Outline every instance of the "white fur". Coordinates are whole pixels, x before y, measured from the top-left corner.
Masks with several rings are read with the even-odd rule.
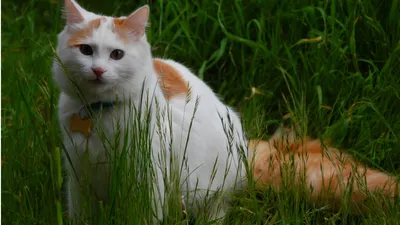
[[[148,98],[157,99],[159,108],[170,110],[172,122],[167,117],[161,120],[161,127],[166,130],[171,122],[172,126],[173,153],[178,157],[178,161],[182,162],[184,148],[197,97],[199,98],[199,104],[193,123],[186,155],[187,167],[180,182],[187,184],[191,191],[198,181],[198,188],[227,191],[237,182],[237,172],[240,178],[244,178],[244,171],[238,152],[238,146],[246,147],[246,142],[238,115],[231,109],[221,102],[211,89],[184,66],[172,60],[162,60],[177,70],[189,84],[191,88],[191,99],[188,103],[185,96],[175,96],[170,101],[166,100],[158,83],[158,78],[153,67],[151,51],[145,35],[136,41],[128,43],[121,41],[118,36],[111,31],[113,23],[111,17],[104,17],[108,19],[83,42],[92,46],[95,53],[91,56],[83,55],[78,48],[67,46],[67,42],[76,28],[84,27],[88,21],[100,17],[77,6],[80,12],[85,20],[80,24],[66,25],[64,29],[58,36],[57,54],[73,80],[76,81],[86,100],[90,103],[101,101],[111,101],[116,100],[116,93],[119,100],[130,100],[133,105],[138,106],[143,81],[146,80],[145,90],[149,90]],[[70,129],[70,123],[72,115],[78,112],[83,105],[59,63],[55,61],[53,65],[53,72],[54,78],[61,91],[59,102],[59,119],[64,138],[64,144],[71,159],[72,165],[65,159],[65,165],[68,172],[68,195],[69,213],[71,217],[83,210],[80,206],[80,189],[74,175],[73,167],[78,177],[84,176],[83,171],[87,171],[91,183],[100,200],[106,201],[108,197],[108,164],[101,163],[108,160],[104,145],[95,129],[88,139],[88,152],[86,152],[86,138],[80,133],[73,133]],[[108,109],[103,112],[101,119],[94,121],[95,128],[101,126],[105,128],[107,137],[112,138],[116,121],[127,116],[121,109],[129,108],[128,104],[122,104],[113,109]],[[157,160],[163,145],[169,146],[168,132],[164,134],[168,137],[163,142],[156,132],[151,144],[154,164]],[[103,75],[103,84],[97,84],[90,82],[96,77],[90,69],[94,66],[99,66],[107,70]],[[234,127],[232,155],[228,153],[228,141],[225,130],[229,130],[229,125]],[[114,49],[123,49],[126,55],[120,60],[116,61],[109,58],[110,52]],[[156,104],[151,104],[152,115],[150,123],[152,129],[156,130]],[[161,170],[157,170],[158,178],[157,186],[160,190],[162,199],[164,192]],[[213,182],[210,187],[210,178],[217,156],[219,161],[216,165],[217,173]],[[91,164],[82,163],[81,159],[87,153]],[[160,210],[163,204],[162,200],[157,200],[156,209]],[[213,217],[221,216],[225,213],[210,212]],[[229,160],[232,164],[227,173],[224,171]],[[192,200],[200,197],[192,195]],[[159,213],[158,218],[162,219],[163,215]],[[228,125],[228,114],[231,121]],[[168,152],[166,157],[172,157]]]

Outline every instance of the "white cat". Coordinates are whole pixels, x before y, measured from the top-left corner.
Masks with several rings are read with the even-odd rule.
[[[180,182],[189,188],[181,191],[186,193],[194,188],[227,191],[228,193],[235,184],[241,184],[239,179],[244,178],[245,172],[239,152],[241,147],[246,150],[246,140],[238,115],[231,109],[220,101],[213,91],[184,66],[172,60],[156,59],[152,57],[150,46],[146,38],[145,30],[149,15],[149,6],[143,6],[128,16],[116,18],[95,14],[87,11],[72,0],[65,0],[66,25],[58,37],[57,55],[59,59],[54,61],[52,70],[54,78],[61,91],[59,102],[59,119],[66,149],[65,164],[68,174],[68,206],[69,216],[73,219],[83,215],[85,210],[81,203],[82,189],[78,182],[86,175],[98,199],[107,203],[108,195],[109,170],[107,148],[102,140],[99,127],[103,128],[106,138],[112,139],[116,129],[117,121],[133,115],[126,113],[134,107],[144,110],[140,103],[143,96],[151,102],[149,106],[151,114],[149,122],[150,130],[154,135],[151,141],[152,161],[155,166],[161,154],[166,154],[167,163],[170,157],[178,157],[179,162],[184,160],[185,144],[190,129],[189,140],[185,157],[186,163],[185,171]],[[164,217],[160,211],[163,206],[164,182],[161,169],[157,165],[157,187],[159,191],[154,209],[158,210],[156,219],[160,220]],[[217,212],[215,208],[221,204],[215,204],[210,214],[215,219],[224,215],[224,210]],[[172,139],[172,155],[167,151],[162,153],[163,146],[169,146]],[[167,109],[171,115],[159,118],[157,113]],[[80,89],[87,102],[81,100],[74,84]],[[93,116],[88,120],[88,111],[83,107],[90,107],[93,111]],[[172,132],[161,133],[155,131],[159,128],[166,131],[172,127]],[[217,171],[212,184],[210,182],[214,167]],[[89,157],[89,164],[82,162],[83,157]],[[126,132],[128,128],[122,124],[122,131]],[[189,198],[197,199],[200,195]],[[191,203],[185,203],[189,208]],[[93,206],[97,201],[93,200]]]

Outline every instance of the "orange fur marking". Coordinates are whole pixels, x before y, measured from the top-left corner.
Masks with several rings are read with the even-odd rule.
[[[82,29],[72,36],[72,38],[68,40],[67,44],[69,45],[67,46],[74,46],[78,45],[84,40],[92,34],[92,32],[100,26],[101,22],[105,20],[105,18],[99,18],[89,21],[88,26]]]
[[[168,64],[160,60],[156,59],[153,60],[153,65],[156,72],[160,79],[159,78],[159,83],[166,99],[169,100],[175,96],[182,94],[184,94],[188,92],[188,87],[186,82],[182,77],[177,70]]]
[[[86,120],[81,119],[79,115],[78,114],[74,114],[72,117],[71,121],[70,128],[72,132],[79,132],[88,137],[91,135],[92,127],[92,122],[90,119]]]
[[[126,19],[117,18],[113,18],[113,20],[114,26],[112,30],[113,32],[118,34],[120,38],[124,41],[127,41],[128,39],[127,34],[128,28],[125,23]]]

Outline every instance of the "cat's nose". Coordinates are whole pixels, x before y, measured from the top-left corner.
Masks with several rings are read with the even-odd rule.
[[[92,69],[92,70],[98,79],[99,78],[100,78],[105,71],[105,70],[99,67],[95,67],[93,68]]]

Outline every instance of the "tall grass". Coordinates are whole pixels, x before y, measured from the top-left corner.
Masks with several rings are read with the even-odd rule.
[[[148,1],[151,9],[151,25],[148,30],[148,36],[155,56],[171,58],[181,62],[188,66],[216,91],[226,103],[236,108],[240,113],[249,137],[268,137],[274,130],[284,114],[291,111],[302,124],[303,131],[314,137],[328,138],[367,165],[397,174],[400,170],[400,75],[400,21],[398,17],[400,2],[396,0],[388,1],[367,0],[363,1],[235,1],[225,0],[185,1],[181,0],[167,1]],[[61,139],[56,110],[58,92],[51,78],[50,68],[57,34],[63,27],[59,2],[50,0],[10,1],[2,1],[2,154],[1,158],[2,180],[2,219],[4,224],[65,224],[67,220],[62,175],[65,171],[60,171]],[[250,188],[238,194],[226,220],[228,224],[398,224],[399,214],[398,208],[386,216],[378,206],[375,213],[356,217],[349,214],[346,207],[338,212],[333,212],[324,207],[317,207],[307,201],[301,189],[288,187],[281,191],[269,190],[259,193]],[[112,189],[118,188],[122,194],[113,196],[115,203],[104,207],[100,223],[141,224],[141,218],[133,216],[148,213],[145,207],[128,202],[135,200],[150,203],[144,188],[130,185],[134,170],[129,174],[119,173],[127,164],[122,163],[112,169],[117,176],[112,179]],[[92,11],[110,15],[127,15],[145,2],[80,0],[80,4]],[[166,224],[184,223],[177,210]],[[125,160],[122,153],[113,160]],[[135,188],[135,195],[127,194],[132,192],[130,188]],[[139,160],[137,156],[130,156],[134,160]],[[120,141],[114,145],[124,145]]]

